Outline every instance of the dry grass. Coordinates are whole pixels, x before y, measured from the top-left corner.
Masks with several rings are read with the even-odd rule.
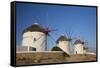
[[[68,58],[69,57],[66,57],[66,61],[69,62],[75,62],[88,61],[96,61],[96,55],[92,55],[88,54],[86,55],[82,54],[84,55],[81,54],[79,55],[72,55]]]
[[[48,63],[52,63],[56,61],[60,61],[64,60],[64,58],[63,53],[41,53],[37,52],[39,53],[17,53],[16,56],[16,61],[17,65],[28,64],[35,64]]]
[[[71,55],[70,57],[66,57],[62,54],[64,53],[51,53],[53,52],[47,53],[43,53],[39,52],[41,53],[37,52],[39,53],[17,53],[16,56],[16,64],[18,65],[22,65],[35,64],[42,64],[46,63],[44,64],[49,63],[56,63],[69,62],[74,62],[87,61],[96,61],[96,56],[94,55]]]

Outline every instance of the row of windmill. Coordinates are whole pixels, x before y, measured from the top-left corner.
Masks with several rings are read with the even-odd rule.
[[[38,23],[34,23],[34,24],[25,29],[22,33],[23,37],[22,43],[22,47],[27,47],[27,50],[25,51],[31,52],[29,51],[42,52],[49,51],[47,49],[48,43],[47,45],[48,41],[47,43],[47,37],[51,37],[50,33],[53,31],[57,31],[57,29],[44,28],[40,25]],[[70,46],[71,41],[72,43],[73,38],[69,37],[64,36],[66,35],[62,35],[56,40],[55,45],[56,43],[56,47],[60,48],[61,50],[70,55],[71,54],[70,49],[71,49]],[[77,39],[75,40],[73,46],[74,44],[74,48],[72,48],[73,50],[73,54],[85,54],[87,49],[89,49],[85,47],[85,46],[87,42],[85,42],[79,39]]]

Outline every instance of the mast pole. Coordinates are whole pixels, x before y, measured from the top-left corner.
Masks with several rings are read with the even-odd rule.
[[[44,41],[46,41],[45,46],[46,44],[45,49],[47,52],[47,34],[46,36],[46,40]]]

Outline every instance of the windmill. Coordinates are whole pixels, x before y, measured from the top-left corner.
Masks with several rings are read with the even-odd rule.
[[[64,34],[69,40],[67,41],[69,42],[68,47],[69,45],[69,50],[70,54],[73,54],[73,46],[72,48],[73,43],[73,39],[74,39],[72,35],[74,33],[70,30],[71,31],[66,31],[68,29],[66,29]]]
[[[74,43],[74,54],[86,54],[86,52],[89,48],[85,46],[88,45],[88,42],[80,38],[81,39],[76,39]]]
[[[73,32],[70,31],[70,32],[67,31],[65,35],[66,37],[70,39],[69,43],[70,41],[70,49],[71,47],[70,52],[72,49],[72,53],[76,53],[74,52],[75,50],[75,46],[72,45],[74,45],[76,41],[81,41],[78,43],[81,43],[83,47],[80,48],[82,49],[83,48],[85,54],[88,49],[89,51],[89,48],[85,46],[88,45],[88,42],[85,40],[79,37],[74,37],[72,36]]]
[[[69,36],[71,35],[66,32],[66,34],[62,34],[57,40],[56,43],[58,47],[62,49],[65,53],[70,55],[71,54],[70,51],[70,43],[72,40],[71,36]]]
[[[43,51],[47,50],[47,37],[51,37],[51,34],[50,33],[54,31],[57,31],[57,29],[44,28],[40,25],[38,23],[34,23],[34,24],[30,26],[23,31],[23,38],[22,45],[25,46],[37,48],[34,50],[39,51]],[[28,49],[28,51],[29,51],[29,50]]]

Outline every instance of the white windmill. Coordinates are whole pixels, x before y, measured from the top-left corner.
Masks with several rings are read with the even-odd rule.
[[[61,48],[64,52],[70,55],[70,43],[71,39],[66,37],[67,36],[61,35],[57,40],[56,42],[57,46],[57,47]]]
[[[51,36],[50,35],[49,33],[53,31],[56,31],[56,29],[54,30],[48,29],[50,28],[45,28],[41,27],[38,23],[34,23],[34,24],[27,28],[23,31],[23,35],[22,46],[24,47],[28,47],[27,51],[31,51],[29,50],[34,51],[40,52],[45,51],[47,50],[47,36]]]
[[[23,31],[23,35],[22,46],[27,47],[28,47],[28,50],[29,52],[31,47],[32,49],[32,51],[45,51],[45,44],[44,42],[41,46],[41,44],[46,38],[44,31],[43,33],[43,29],[38,23],[34,23],[33,25],[27,28]],[[38,40],[38,41],[37,42],[37,40]]]
[[[85,54],[86,53],[85,42],[80,40],[81,39],[79,39],[75,41],[74,44],[74,54]]]

